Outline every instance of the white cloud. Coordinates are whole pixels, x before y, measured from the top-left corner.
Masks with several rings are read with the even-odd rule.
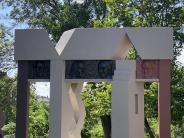
[[[50,83],[48,82],[36,82],[35,86],[36,90],[36,93],[41,96],[46,96],[50,97]]]
[[[83,1],[85,0],[76,0],[76,2],[81,3],[85,2]]]

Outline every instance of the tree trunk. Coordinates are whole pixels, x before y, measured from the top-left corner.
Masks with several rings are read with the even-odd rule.
[[[5,122],[5,114],[2,110],[0,106],[0,138],[3,138],[3,131],[1,129],[3,126]]]
[[[144,121],[145,119],[145,126],[146,130],[148,133],[150,137],[151,138],[155,138],[154,134],[153,134],[152,130],[149,125],[149,123],[146,117],[145,117]]]
[[[104,138],[111,138],[111,116],[110,115],[108,116],[102,116],[100,117],[101,119],[103,129],[104,133]]]

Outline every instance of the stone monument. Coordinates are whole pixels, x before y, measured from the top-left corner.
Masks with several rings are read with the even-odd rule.
[[[50,81],[50,99],[49,138],[80,138],[80,132],[82,128],[85,116],[85,109],[80,94],[83,82],[87,82],[112,81],[112,109],[111,120],[112,130],[111,138],[144,138],[144,82],[151,81],[155,81],[159,82],[158,105],[159,133],[160,138],[170,138],[170,123],[171,119],[170,112],[170,64],[173,54],[173,41],[172,28],[157,27],[153,28],[118,28],[106,29],[78,28],[66,31],[61,36],[59,42],[55,45],[50,41],[49,36],[45,30],[35,29],[16,30],[15,35],[15,59],[18,63],[17,107],[16,132],[16,138],[28,138],[28,95],[29,81]],[[130,61],[125,60],[128,53],[133,46],[138,53],[140,59]]]

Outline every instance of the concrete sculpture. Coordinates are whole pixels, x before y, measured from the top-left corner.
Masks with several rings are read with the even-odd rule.
[[[173,44],[172,35],[172,28],[167,28],[159,27],[157,28],[142,28],[92,29],[88,28],[84,29],[79,28],[70,30],[63,33],[59,41],[56,46],[50,41],[47,33],[43,30],[16,30],[15,35],[15,58],[18,62],[18,77],[17,110],[17,119],[16,138],[28,138],[27,128],[28,118],[28,81],[50,81],[51,96],[50,99],[50,121],[49,138],[81,138],[80,134],[85,116],[84,106],[80,97],[80,93],[83,82],[90,81],[112,81],[112,112],[111,116],[112,128],[111,138],[144,138],[144,81],[159,81],[158,111],[159,115],[159,138],[170,138],[170,61],[173,55],[172,48]],[[140,59],[133,61],[126,61],[125,58],[132,47],[136,49],[139,55]]]
[[[72,84],[71,83],[69,92],[70,102],[72,106],[72,111],[71,115],[72,113],[72,118],[68,118],[70,119],[66,122],[70,122],[71,120],[71,124],[69,130],[69,138],[81,138],[81,129],[82,129],[85,117],[85,108],[83,104],[82,100],[80,96],[80,93],[82,90],[83,85],[81,84]],[[67,115],[69,114],[68,112]]]

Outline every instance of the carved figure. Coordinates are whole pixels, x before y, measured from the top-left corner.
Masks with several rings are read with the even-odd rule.
[[[114,75],[114,70],[113,61],[100,61],[98,65],[98,71],[100,78],[112,79],[113,73]]]
[[[80,93],[82,89],[82,84],[80,84],[74,83],[76,84],[71,84],[71,88],[69,90],[69,97],[73,112],[73,115],[71,119],[71,124],[69,128],[69,138],[81,138],[81,130],[83,126],[84,120],[86,115],[84,106],[82,100],[80,96]]]
[[[114,75],[115,65],[115,61],[111,60],[75,60],[68,60],[70,61],[66,61],[66,78],[69,79],[112,79],[113,73]]]
[[[79,62],[74,62],[72,65],[72,69],[71,67],[72,71],[72,77],[75,78],[81,78],[84,72],[84,64],[82,62],[78,61]]]
[[[32,79],[49,79],[50,77],[50,61],[32,61],[29,66],[30,66],[29,78]]]

